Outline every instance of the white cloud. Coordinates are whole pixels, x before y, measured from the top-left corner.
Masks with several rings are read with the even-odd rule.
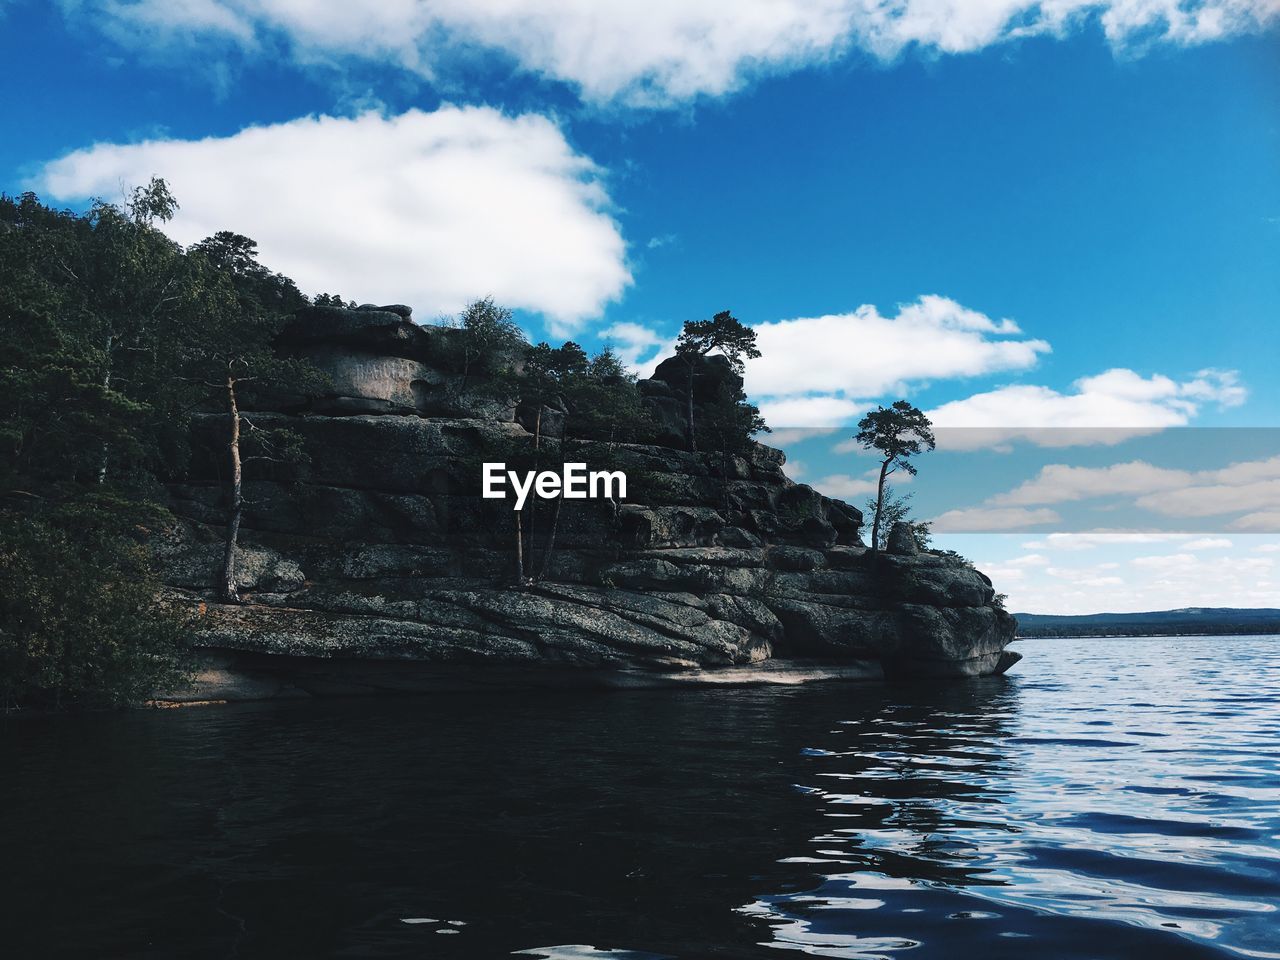
[[[1138,496],[1157,491],[1170,490],[1189,483],[1193,475],[1187,471],[1168,469],[1140,461],[1133,461],[1102,467],[1080,467],[1053,463],[1042,468],[1036,476],[1010,491],[990,497],[989,503],[1008,505],[1055,504],[1105,496],[1124,495]]]
[[[1024,548],[1034,550],[1057,550],[1078,551],[1103,547],[1109,547],[1134,544],[1145,544],[1187,540],[1191,535],[1184,534],[1146,533],[1128,531],[1099,530],[1083,532],[1056,532],[1034,541],[1028,541],[1021,544]]]
[[[348,58],[392,63],[425,77],[445,75],[464,53],[487,49],[507,56],[523,69],[572,84],[589,102],[660,106],[733,91],[755,76],[834,60],[857,48],[889,61],[913,46],[927,53],[959,54],[1033,35],[1064,36],[1096,21],[1114,48],[1131,52],[1158,42],[1192,45],[1258,31],[1280,19],[1279,0],[817,0],[427,0],[179,0],[61,0],[68,17],[91,22],[126,46],[149,52],[170,43],[214,40],[254,55],[277,56],[282,49],[298,63],[335,65]]]
[[[767,322],[754,327],[763,356],[747,363],[746,385],[766,416],[785,426],[821,426],[846,421],[867,407],[862,398],[901,392],[904,383],[946,378],[969,377],[1032,367],[1050,348],[1046,341],[1024,338],[1013,320],[995,320],[941,296],[927,295],[910,304],[901,305],[896,316],[883,317],[874,305],[864,305],[850,313]]]
[[[1189,566],[1198,562],[1198,558],[1190,553],[1151,555],[1134,558],[1131,562],[1134,567],[1161,570],[1171,570]]]
[[[1260,558],[1215,556],[1210,558],[1174,555],[1174,561],[1165,563],[1128,564],[1112,573],[1099,567],[1055,567],[1044,577],[1030,576],[1009,581],[1010,609],[1043,613],[1133,612],[1198,607],[1280,607],[1280,585],[1272,566],[1256,564]]]
[[[1203,370],[1181,383],[1161,374],[1145,377],[1131,370],[1118,368],[1075,381],[1071,392],[1063,393],[1044,386],[1010,385],[942,405],[927,412],[938,431],[939,447],[958,450],[999,447],[1019,438],[1043,447],[1086,445],[1113,445],[1131,438],[1187,424],[1205,403],[1214,402],[1221,408],[1243,404],[1247,394],[1235,371]]]
[[[997,507],[1021,508],[1109,497],[1131,498],[1132,505],[1162,516],[1183,519],[1213,517],[1242,514],[1226,524],[1229,529],[1250,532],[1280,532],[1280,456],[1262,460],[1238,462],[1219,469],[1196,471],[1163,468],[1138,460],[1101,467],[1078,467],[1060,464],[1045,465],[1036,476],[1009,491],[988,498],[986,504]],[[1156,542],[1137,538],[1159,535],[1096,532],[1084,534],[1056,535],[1025,545],[1034,548],[1053,542],[1053,536],[1073,537],[1080,547],[1123,542]],[[1206,540],[1215,547],[1230,546],[1230,541]]]
[[[834,396],[813,396],[811,397],[773,398],[762,399],[758,404],[762,415],[770,426],[802,430],[806,428],[829,428],[851,421],[869,406],[866,402]]]
[[[815,480],[810,483],[812,487],[827,496],[849,501],[861,496],[874,494],[877,489],[877,480],[863,476],[855,476],[847,474],[834,474]]]
[[[826,427],[822,428],[790,428],[774,429],[765,439],[769,446],[782,447],[803,442],[807,440],[827,436],[837,432],[838,428],[834,427]]]
[[[1067,581],[1078,586],[1090,587],[1094,588],[1120,585],[1124,584],[1124,578],[1113,575],[1105,575],[1098,572],[1103,569],[1111,569],[1103,564],[1092,568],[1067,568],[1051,566],[1044,569],[1047,575],[1056,579]]]
[[[1016,567],[1031,567],[1048,566],[1050,563],[1050,559],[1042,554],[1028,554],[1008,561],[1008,565]]]
[[[811,486],[829,496],[848,500],[861,495],[873,495],[877,492],[879,479],[879,467],[874,467],[859,475],[841,474],[833,474],[812,482]],[[911,484],[914,478],[911,474],[899,473],[894,475],[892,483],[886,484],[886,494],[891,496],[896,495],[900,487]]]
[[[1231,529],[1247,532],[1275,532],[1280,531],[1280,510],[1269,510],[1267,511],[1255,511],[1232,521],[1229,525]]]
[[[504,304],[545,314],[556,332],[569,332],[622,293],[631,281],[624,243],[596,165],[573,150],[553,121],[534,113],[511,118],[494,109],[445,107],[430,113],[414,110],[391,118],[371,111],[353,118],[310,117],[201,140],[153,140],[129,145],[99,144],[47,164],[32,184],[40,192],[65,200],[117,193],[121,184],[142,184],[153,174],[166,177],[183,208],[167,229],[179,242],[190,243],[225,228],[257,239],[264,263],[294,278],[307,292],[334,291],[361,301],[409,302],[423,318],[457,311],[469,299],[490,294]]]
[[[1193,475],[1191,482],[1182,488],[1149,494],[1138,498],[1137,505],[1169,516],[1204,517],[1244,511],[1257,518],[1280,517],[1280,458],[1275,458],[1276,477],[1272,479],[1233,484],[1230,474],[1225,471],[1207,471]],[[1247,528],[1257,528],[1256,522]]]
[[[600,339],[611,345],[624,364],[638,376],[645,378],[650,377],[660,360],[674,352],[675,340],[664,338],[652,329],[633,322],[618,322],[599,332]]]
[[[1004,505],[1056,504],[1110,496],[1132,496],[1136,505],[1166,516],[1203,517],[1258,510],[1259,523],[1241,528],[1264,528],[1268,508],[1280,509],[1280,460],[1279,456],[1268,459],[1236,463],[1220,469],[1193,471],[1164,468],[1141,461],[1133,461],[1101,467],[1082,467],[1054,464],[1043,467],[1036,476],[1010,491],[990,497],[988,503]]]
[[[1031,554],[1014,558],[1004,562],[986,563],[981,562],[975,565],[994,581],[1025,581],[1034,569],[1048,567],[1052,564],[1048,557],[1038,554]]]
[[[997,320],[939,295],[925,295],[886,317],[872,304],[847,313],[764,322],[754,326],[762,356],[746,363],[745,386],[767,422],[776,429],[827,428],[852,423],[874,403],[866,398],[907,393],[911,384],[1028,369],[1052,349],[1045,340],[1027,338],[1012,319]],[[940,449],[967,450],[1003,446],[1017,438],[1052,447],[1086,444],[1108,444],[1187,423],[1207,401],[1226,406],[1242,403],[1246,392],[1234,371],[1202,370],[1181,383],[1163,375],[1144,377],[1128,369],[1114,369],[1076,381],[1071,394],[1039,386],[1009,386],[943,405],[928,412],[935,425]],[[616,343],[619,354],[639,374],[646,377],[674,348],[675,341],[639,324],[620,322],[601,334]],[[855,452],[859,444],[848,438],[833,447],[835,453]]]
[[[1233,543],[1230,539],[1219,537],[1205,537],[1192,540],[1183,544],[1184,549],[1190,551],[1220,549],[1229,549],[1233,547]]]
[[[969,532],[973,533],[1018,530],[1050,523],[1062,522],[1058,512],[1048,508],[1030,509],[1019,507],[979,507],[947,511],[932,520],[932,528],[935,533],[953,532]]]
[[[990,557],[977,567],[992,577],[997,590],[1008,593],[1010,609],[1042,613],[1085,613],[1173,609],[1192,606],[1280,607],[1280,577],[1276,577],[1280,544],[1272,537],[1241,536],[1233,538],[1230,548],[1219,545],[1223,538],[1208,538],[1191,534],[1145,534],[1126,531],[1092,531],[1087,533],[1051,534],[1030,542],[1015,536],[995,534],[955,538],[955,545]],[[1050,562],[1044,564],[1024,562],[1028,555],[1015,552],[1020,548],[1039,550]],[[1091,552],[1081,558],[1079,551],[1087,547]]]

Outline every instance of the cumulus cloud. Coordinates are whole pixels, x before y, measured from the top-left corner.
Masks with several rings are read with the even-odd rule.
[[[995,581],[1020,581],[1025,580],[1030,572],[1040,568],[1046,568],[1052,566],[1049,558],[1041,554],[1028,554],[1011,559],[1001,563],[984,563],[978,564],[979,568]]]
[[[1280,509],[1270,510],[1255,511],[1233,520],[1229,525],[1231,529],[1246,532],[1275,532],[1280,531]]]
[[[820,492],[827,496],[849,501],[858,497],[875,493],[877,489],[877,480],[863,476],[856,476],[848,474],[832,474],[813,481],[810,485]]]
[[[1082,467],[1054,464],[1043,467],[1036,476],[1010,491],[990,497],[989,504],[1009,506],[1056,504],[1110,496],[1133,497],[1134,505],[1168,517],[1207,517],[1249,512],[1247,516],[1232,522],[1235,529],[1261,531],[1280,528],[1280,456],[1263,460],[1238,462],[1219,469],[1192,471],[1160,467],[1138,460],[1101,467]]]
[[[849,313],[762,323],[754,327],[763,357],[747,362],[746,385],[767,418],[781,426],[823,426],[846,421],[867,407],[862,398],[902,391],[905,383],[947,378],[970,377],[1031,367],[1051,347],[1043,340],[1025,338],[1013,320],[996,320],[942,296],[928,295],[899,307],[897,315],[885,316],[873,305],[864,305]]]
[[[1135,496],[1175,489],[1192,481],[1191,472],[1160,467],[1141,461],[1132,461],[1103,467],[1081,467],[1053,463],[1042,468],[1036,476],[1010,491],[992,496],[988,502],[1003,505],[1057,504],[1104,496],[1126,495]]]
[[[1187,424],[1206,403],[1216,403],[1220,409],[1240,405],[1248,396],[1235,371],[1204,369],[1183,382],[1161,375],[1145,377],[1129,369],[1117,368],[1074,381],[1071,391],[1063,393],[1044,386],[1010,385],[947,403],[927,412],[937,429],[940,447],[959,450],[1003,446],[1014,440],[1024,440],[1046,448],[1096,444],[1113,445],[1132,438]]]
[[[1131,562],[1134,567],[1159,570],[1171,570],[1195,564],[1198,559],[1194,554],[1180,553],[1142,556],[1134,558]]]
[[[445,107],[430,113],[414,109],[393,118],[371,111],[352,118],[308,117],[270,126],[250,127],[230,137],[95,145],[46,164],[31,187],[65,201],[118,193],[121,184],[143,184],[152,174],[166,177],[183,208],[166,228],[177,241],[188,244],[222,229],[233,229],[257,239],[264,262],[295,279],[308,292],[335,291],[357,300],[408,302],[423,316],[455,312],[470,299],[490,294],[507,305],[544,314],[557,334],[571,332],[630,285],[625,244],[598,169],[589,158],[574,152],[557,125],[541,115],[508,116],[494,109]],[[203,3],[181,5],[172,9],[211,8]]]
[[[820,437],[828,436],[836,432],[838,428],[834,427],[826,427],[822,428],[789,428],[775,429],[763,438],[771,447],[784,447]]]
[[[1229,539],[1221,537],[1204,537],[1191,540],[1183,545],[1185,549],[1189,551],[1219,549],[1229,549],[1233,547],[1233,542]]]
[[[1111,574],[1098,573],[1099,570],[1109,569],[1115,566],[1103,564],[1092,568],[1069,568],[1052,566],[1045,568],[1045,573],[1050,577],[1068,582],[1077,586],[1095,588],[1121,585],[1125,582],[1122,577]]]
[[[1010,609],[1043,613],[1086,613],[1169,609],[1193,606],[1280,606],[1280,582],[1276,578],[1276,554],[1280,552],[1280,545],[1258,537],[1221,538],[1186,534],[1155,534],[1116,530],[1099,530],[1079,533],[1055,533],[1018,545],[1038,552],[997,558],[977,564],[1009,596]],[[997,545],[1003,538],[993,536],[984,539]]]
[[[1184,520],[1240,514],[1226,524],[1228,528],[1245,532],[1280,532],[1280,456],[1267,459],[1234,463],[1222,468],[1196,471],[1160,467],[1140,460],[1099,467],[1080,467],[1054,463],[1042,468],[1037,475],[1009,491],[987,498],[986,505],[1017,509],[1043,505],[1053,505],[1107,497],[1126,498],[1133,506],[1161,516]],[[1078,543],[1089,546],[1098,543],[1090,538],[1111,536],[1110,542],[1144,542],[1135,538],[1150,534],[1075,534]]]
[[[1023,542],[1022,547],[1032,550],[1056,550],[1079,551],[1097,548],[1137,544],[1148,544],[1175,541],[1185,541],[1191,537],[1187,534],[1153,533],[1110,530],[1097,530],[1081,532],[1056,532],[1034,541]]]
[[[765,398],[758,404],[762,415],[769,425],[798,430],[806,428],[822,428],[826,429],[846,423],[854,419],[869,405],[865,402],[836,396],[815,396],[811,397]]]
[[[960,54],[1033,35],[1061,36],[1096,23],[1114,48],[1131,52],[1156,43],[1192,45],[1263,30],[1280,19],[1280,0],[869,0],[542,0],[230,0],[61,0],[67,17],[92,23],[124,45],[145,50],[176,43],[211,40],[252,55],[284,51],[296,62],[333,64],[349,58],[393,64],[425,77],[447,74],[459,50],[496,52],[528,71],[573,85],[588,102],[654,106],[729,93],[760,74],[783,72],[834,60],[857,48],[887,61],[914,47],[928,53]]]
[[[1195,517],[1205,517],[1247,511],[1250,517],[1280,518],[1280,457],[1263,463],[1272,467],[1275,476],[1266,479],[1244,480],[1229,468],[1223,471],[1206,471],[1195,473],[1187,484],[1178,488],[1142,496],[1136,502],[1140,506],[1165,515]],[[1248,523],[1238,529],[1257,529],[1266,524]],[[1259,466],[1264,464],[1249,464],[1237,466]]]
[[[1047,508],[1030,509],[1021,507],[976,507],[946,511],[932,520],[932,530],[936,533],[976,533],[1018,530],[1046,524],[1061,522],[1061,516],[1054,510]]]
[[[1013,319],[995,319],[940,295],[925,295],[887,316],[868,303],[846,313],[763,322],[753,327],[763,356],[746,362],[745,388],[771,427],[784,429],[829,428],[850,424],[875,404],[870,398],[907,394],[913,385],[1029,369],[1052,348],[1045,340],[1027,337]],[[1113,369],[1077,380],[1066,394],[1044,386],[1007,386],[930,409],[941,449],[962,450],[1005,447],[1016,439],[1047,447],[1116,443],[1187,423],[1209,402],[1224,407],[1240,405],[1248,394],[1235,371],[1205,369],[1181,381],[1160,374],[1145,377],[1129,369]],[[675,340],[639,323],[618,323],[602,332],[634,371],[645,377],[674,349]],[[845,440],[833,447],[838,454],[858,450],[856,441]]]
[[[1049,566],[1051,562],[1044,554],[1034,553],[1021,556],[1008,561],[1009,565],[1020,568]]]
[[[849,501],[863,495],[874,495],[878,489],[878,468],[874,468],[859,475],[844,474],[832,474],[813,481],[810,485],[825,495]],[[908,474],[897,474],[892,485],[886,485],[886,494],[896,492],[898,488],[910,484],[914,478]]]
[[[660,360],[674,352],[675,338],[665,338],[652,329],[633,322],[618,322],[600,331],[599,335],[617,354],[619,358],[632,372],[641,377],[650,377]]]
[[[1055,566],[1010,580],[999,565],[981,567],[985,572],[999,571],[998,586],[1007,581],[1011,609],[1044,613],[1094,613],[1102,611],[1128,612],[1197,607],[1280,607],[1280,585],[1275,576],[1274,561],[1269,557],[1232,556],[1228,561],[1220,555],[1202,557],[1187,553],[1138,558],[1123,565]]]

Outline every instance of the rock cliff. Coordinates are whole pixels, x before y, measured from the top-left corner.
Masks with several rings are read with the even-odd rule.
[[[329,375],[323,395],[282,400],[249,415],[255,428],[287,426],[300,436],[309,459],[289,471],[248,473],[239,578],[244,603],[219,604],[212,598],[224,517],[220,444],[226,419],[212,414],[196,417],[196,454],[188,476],[168,491],[179,522],[158,548],[175,600],[195,609],[205,664],[191,698],[230,698],[536,684],[632,684],[810,679],[816,677],[966,677],[1004,672],[1019,656],[1004,649],[1013,637],[1015,621],[997,605],[989,578],[956,558],[916,550],[908,531],[896,531],[885,553],[868,552],[861,541],[862,513],[785,477],[783,453],[763,445],[732,459],[684,450],[687,371],[661,367],[639,390],[657,425],[654,443],[620,445],[612,456],[633,481],[625,502],[589,500],[566,503],[557,523],[557,548],[545,576],[528,587],[513,584],[511,504],[478,497],[478,465],[494,448],[530,440],[520,409],[468,396],[442,359],[454,330],[414,324],[406,307],[307,308],[283,337],[280,349],[309,359]],[[696,373],[695,401],[732,371],[712,357]],[[538,551],[549,522],[546,504],[526,522],[543,525],[530,540]]]

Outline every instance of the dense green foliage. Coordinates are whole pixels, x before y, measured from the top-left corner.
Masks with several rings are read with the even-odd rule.
[[[182,679],[177,656],[184,624],[180,617],[155,603],[159,587],[144,540],[148,531],[138,502],[88,495],[38,511],[0,510],[0,705],[6,708],[31,703],[52,706],[112,706],[139,700],[158,686],[175,685]]]
[[[914,492],[899,494],[893,486],[886,483],[881,496],[867,499],[865,506],[866,513],[873,516],[879,506],[881,513],[881,519],[876,546],[878,550],[886,549],[889,532],[897,522],[909,522],[917,547],[921,550],[929,550],[931,546],[931,521],[912,521],[912,512]]]
[[[287,382],[296,371],[279,369],[269,347],[284,318],[306,301],[292,283],[258,265],[252,240],[223,232],[185,251],[157,229],[178,207],[163,181],[154,180],[120,205],[96,201],[84,215],[50,209],[32,195],[0,198],[0,341],[5,347],[0,379],[0,692],[4,705],[98,705],[124,703],[177,678],[183,621],[156,601],[159,586],[147,546],[148,537],[171,520],[160,506],[163,482],[181,474],[188,457],[189,415],[210,408],[225,394],[228,372],[257,381]]]
[[[528,346],[525,336],[516,323],[511,310],[495,303],[492,297],[472,301],[457,318],[445,318],[443,323],[456,329],[458,334],[447,342],[446,362],[460,375],[456,388],[461,393],[483,389],[486,379],[503,379],[502,375],[510,372],[511,359]]]
[[[745,360],[762,356],[756,344],[756,332],[743,324],[728,311],[720,311],[709,320],[686,321],[677,340],[675,349],[676,357],[683,362],[688,373],[686,387],[686,410],[689,448],[696,452],[703,432],[695,415],[694,391],[695,375],[699,360],[714,352],[724,357],[740,380],[745,368]],[[766,429],[758,409],[748,404],[739,381],[735,387],[722,387],[710,405],[710,412],[715,421],[710,427],[710,433],[722,457],[746,444],[751,435]]]
[[[471,381],[473,392],[516,405],[532,435],[512,441],[492,442],[481,450],[471,473],[478,476],[481,462],[500,462],[517,471],[559,470],[567,463],[586,463],[591,471],[617,469],[617,444],[650,440],[652,424],[637,387],[635,378],[609,348],[591,357],[573,340],[554,348],[544,341],[533,345],[518,343],[500,333],[497,341],[507,366],[493,368],[484,382]],[[522,584],[546,577],[551,567],[564,498],[557,495],[548,505],[535,496],[523,512],[494,508],[510,523],[514,579]],[[475,304],[464,315],[458,326],[465,331],[466,317],[476,315]],[[616,521],[617,503],[610,504]],[[481,301],[487,312],[491,304]]]
[[[180,678],[185,621],[165,604],[148,543],[173,520],[163,507],[165,484],[182,478],[190,457],[191,417],[198,412],[224,417],[225,553],[210,579],[224,601],[237,602],[237,559],[243,467],[266,460],[277,479],[303,457],[297,435],[260,426],[244,410],[280,408],[270,401],[306,396],[322,384],[313,368],[276,352],[277,335],[303,305],[355,306],[337,294],[322,294],[310,302],[291,281],[259,264],[253,240],[226,230],[184,249],[159,229],[179,207],[163,180],[154,179],[119,205],[98,201],[82,214],[48,208],[32,194],[0,198],[0,536],[0,707],[125,704]],[[596,469],[612,468],[619,444],[651,440],[654,428],[634,377],[609,349],[591,357],[576,343],[530,345],[509,310],[486,298],[472,302],[440,340],[455,399],[510,404],[533,435],[498,458],[533,470],[581,460]],[[685,325],[677,350],[688,366],[689,445],[719,454],[724,467],[765,425],[740,388],[744,359],[758,356],[754,332],[725,312]],[[552,561],[563,498],[515,518],[516,573],[521,582],[546,575]],[[694,425],[693,373],[712,354],[722,355],[737,376],[699,401],[699,422]]]

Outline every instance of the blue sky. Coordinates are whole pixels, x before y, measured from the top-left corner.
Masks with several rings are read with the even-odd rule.
[[[226,227],[258,238],[266,260],[313,292],[332,289],[359,300],[407,300],[424,322],[487,292],[517,306],[531,335],[614,344],[641,368],[650,366],[684,321],[727,308],[760,330],[769,354],[748,372],[748,389],[776,426],[832,428],[835,433],[781,434],[804,480],[861,504],[865,463],[833,449],[867,405],[907,396],[948,427],[1016,428],[947,473],[989,478],[989,485],[917,482],[920,511],[987,509],[1054,463],[1103,468],[1137,461],[1186,472],[1186,489],[1223,486],[1208,470],[1276,457],[1267,440],[1214,441],[1195,465],[1175,448],[1201,445],[1185,427],[1276,427],[1280,405],[1280,8],[1274,0],[977,2],[847,0],[592,4],[426,0],[376,5],[223,0],[180,3],[0,2],[0,82],[10,135],[0,141],[0,190],[31,189],[72,207],[155,173],[169,178],[185,208],[172,229],[184,243]],[[1013,518],[1017,532],[964,543],[975,556],[1010,573],[1011,587],[1047,611],[1069,591],[1037,562],[1009,567],[1056,526],[1076,532],[1089,524],[1056,501],[1022,507],[1056,512],[1056,522]],[[1216,524],[1247,560],[1271,561],[1263,536],[1280,531],[1280,479],[1263,470],[1261,492],[1236,509],[1187,519],[1185,539],[1158,543],[1172,557]],[[1117,601],[1166,605],[1206,577],[1159,587],[1142,556],[1127,556]],[[1170,442],[1046,443],[1038,428],[1169,430]],[[1266,562],[1187,604],[1280,596]],[[1134,506],[1138,492],[1098,488],[1118,530],[1170,530]],[[1257,471],[1245,465],[1225,483],[1227,502]],[[1195,553],[1196,564],[1220,565],[1221,545]],[[1087,607],[1089,593],[1056,609]]]

